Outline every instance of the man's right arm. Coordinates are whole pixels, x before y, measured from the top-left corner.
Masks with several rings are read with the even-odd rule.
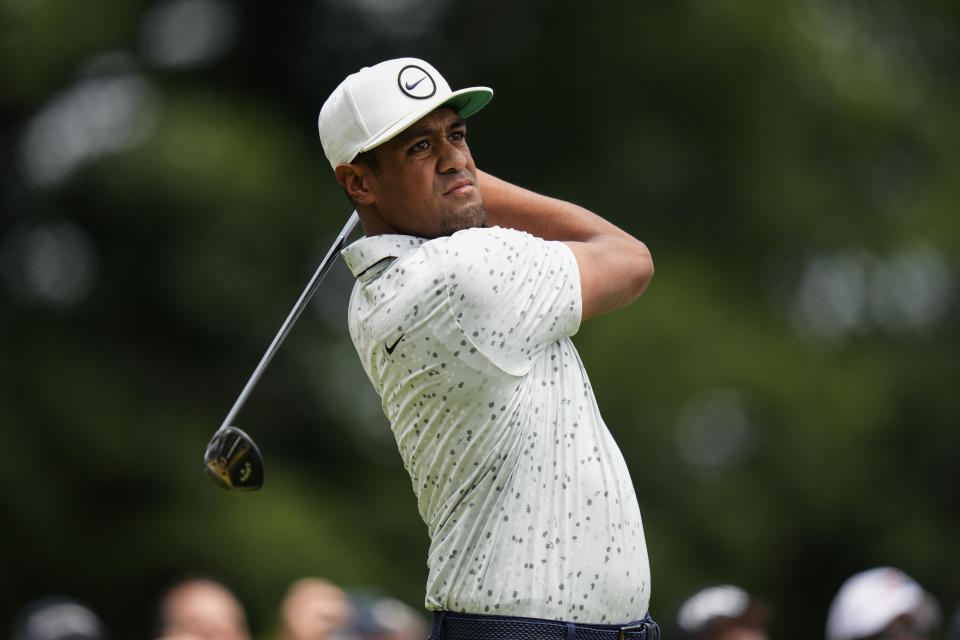
[[[643,243],[599,216],[580,206],[533,192],[511,184],[486,173],[478,171],[479,185],[487,211],[487,225],[520,229],[543,239],[561,241],[568,245],[575,255],[580,273],[582,304],[582,321],[624,306],[635,300],[645,290],[653,276],[653,265],[650,253]]]

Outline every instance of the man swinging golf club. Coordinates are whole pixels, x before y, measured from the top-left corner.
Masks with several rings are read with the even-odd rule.
[[[365,234],[341,253],[357,280],[349,305],[349,331],[363,366],[381,399],[430,534],[426,607],[433,612],[432,638],[450,640],[657,640],[660,631],[647,613],[650,587],[648,559],[638,503],[623,457],[600,416],[586,373],[570,338],[585,320],[626,305],[642,294],[654,272],[646,245],[584,208],[522,189],[478,170],[467,145],[465,120],[489,102],[493,91],[483,86],[454,91],[435,68],[421,59],[403,58],[383,62],[348,76],[324,103],[319,116],[320,139],[336,177],[355,207]]]

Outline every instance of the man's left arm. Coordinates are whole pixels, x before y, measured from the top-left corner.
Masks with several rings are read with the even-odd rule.
[[[547,240],[563,241],[574,253],[580,273],[582,304],[582,321],[624,306],[632,302],[645,290],[653,276],[653,264],[651,255],[645,244],[601,217],[578,205],[539,194],[509,183],[484,172],[478,171],[479,185],[487,211],[487,224],[518,229]]]

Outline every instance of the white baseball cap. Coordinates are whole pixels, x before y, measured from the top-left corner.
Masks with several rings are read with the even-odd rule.
[[[382,62],[349,75],[332,93],[321,108],[318,119],[319,135],[327,158],[333,168],[340,164],[351,162],[360,153],[371,149],[389,140],[438,107],[452,104],[463,119],[477,112],[491,100],[494,91],[486,87],[473,87],[452,91],[448,83],[434,67],[425,61],[417,58],[399,58]]]
[[[826,626],[826,640],[852,640],[869,637],[880,632],[897,618],[904,615],[909,615],[919,627],[932,633],[939,621],[940,613],[937,601],[915,581],[900,570],[890,567],[879,567],[855,574],[845,581],[832,601],[828,614]]]
[[[676,615],[676,631],[681,638],[694,638],[704,634],[717,623],[726,620],[740,620],[747,626],[765,627],[770,613],[766,606],[754,601],[744,589],[733,585],[724,584],[707,587],[698,591],[683,602],[678,609]]]
[[[102,622],[93,611],[83,604],[69,598],[58,596],[51,596],[32,603],[24,610],[20,620],[16,625],[13,635],[14,640],[105,640],[107,634]]]

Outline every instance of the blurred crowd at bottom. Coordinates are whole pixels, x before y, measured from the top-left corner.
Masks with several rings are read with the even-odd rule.
[[[946,621],[939,601],[906,573],[892,567],[878,567],[855,574],[842,583],[832,600],[821,632],[814,627],[804,631],[805,636],[836,640],[960,640],[960,608]],[[308,577],[291,584],[281,605],[276,640],[426,640],[430,633],[426,616],[394,598],[351,594],[325,579]],[[154,640],[252,640],[243,606],[227,586],[209,578],[188,578],[173,585],[158,599]],[[768,629],[774,612],[768,604],[736,585],[722,584],[703,587],[685,600],[668,620],[660,619],[663,640],[770,640]],[[79,601],[66,597],[53,596],[28,604],[13,629],[12,640],[110,640],[110,634],[96,613]]]

